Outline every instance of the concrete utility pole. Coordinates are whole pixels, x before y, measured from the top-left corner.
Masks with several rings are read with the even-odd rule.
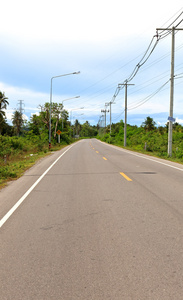
[[[100,116],[98,123],[99,129],[99,136],[101,134],[102,122],[102,117],[104,116]]]
[[[104,126],[106,129],[106,113],[110,111],[106,109],[100,111],[103,112],[105,117],[105,126]]]
[[[111,135],[111,106],[112,102],[108,103],[110,104],[110,137]]]
[[[171,157],[172,155],[172,136],[173,122],[175,122],[175,120],[173,117],[173,112],[174,94],[174,60],[175,54],[174,56],[175,50],[175,29],[176,31],[181,30],[183,30],[183,28],[177,28],[173,27],[171,28],[158,28],[155,30],[160,31],[158,30],[163,31],[165,30],[173,32],[172,33],[172,37],[171,54],[171,67],[170,86],[170,105],[168,121],[169,121],[168,138],[168,156]]]
[[[127,126],[127,86],[130,85],[135,85],[133,84],[128,84],[126,80],[126,83],[122,84],[118,84],[118,86],[125,86],[125,115],[124,130],[124,147],[126,147],[126,140]]]
[[[111,135],[111,125],[112,117],[111,104],[116,104],[112,101],[108,102],[110,103],[105,103],[105,106],[110,106],[110,110],[109,108],[110,114],[110,137]]]

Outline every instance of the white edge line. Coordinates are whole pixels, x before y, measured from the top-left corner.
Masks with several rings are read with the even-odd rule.
[[[130,154],[141,158],[155,162],[169,167],[179,170],[183,172],[183,169],[180,168],[166,163],[159,161],[158,161],[155,159],[150,158],[145,156],[145,154],[140,155],[130,151],[131,150],[127,150],[114,145],[108,144],[99,140],[98,141],[114,148],[120,151],[129,153]]]
[[[74,144],[73,144],[58,157],[52,164],[38,179],[27,191],[16,203],[6,214],[0,221],[0,229],[4,224],[10,217],[21,204],[32,191],[37,185],[44,177],[49,171],[57,162],[66,152],[70,150],[73,145],[76,145]]]

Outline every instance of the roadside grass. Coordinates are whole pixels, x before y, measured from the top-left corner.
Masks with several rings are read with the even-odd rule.
[[[117,133],[112,133],[110,137],[109,133],[101,135],[96,137],[104,142],[115,145],[122,148],[152,156],[164,159],[166,160],[183,164],[183,131],[174,131],[172,145],[172,156],[170,157],[167,152],[168,144],[168,137],[167,133],[164,128],[162,133],[159,129],[152,131],[145,131],[144,128],[140,128],[128,126],[126,145],[128,146],[124,147],[124,134],[123,127],[120,128]]]
[[[173,156],[171,157],[168,156],[166,152],[164,153],[162,153],[154,151],[150,152],[146,150],[138,148],[139,147],[127,146],[125,147],[121,145],[116,143],[117,144],[112,144],[114,145],[127,150],[143,154],[150,156],[159,158],[174,162],[178,163],[183,164],[183,158],[178,158]]]
[[[34,151],[30,151],[30,150],[25,152],[23,151],[18,152],[17,154],[11,155],[8,157],[0,158],[0,189],[1,189],[6,186],[9,181],[15,180],[22,176],[26,170],[27,170],[31,167],[40,159],[51,154],[53,151],[57,151],[67,146],[68,145],[53,145],[50,151],[49,152],[46,148],[39,152]]]

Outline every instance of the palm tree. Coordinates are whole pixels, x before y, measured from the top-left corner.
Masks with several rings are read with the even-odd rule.
[[[8,104],[9,106],[9,102],[6,100],[9,98],[5,97],[5,93],[3,91],[3,94],[0,90],[0,135],[1,135],[3,124],[5,120],[6,116],[4,109],[8,108],[7,107]]]
[[[78,135],[79,135],[79,133],[81,129],[81,125],[77,119],[75,121],[75,126],[74,124],[75,128],[75,134]]]
[[[153,119],[153,117],[152,119],[149,115],[142,124],[142,125],[145,129],[147,131],[153,131],[155,129],[156,123]]]
[[[16,111],[13,113],[12,122],[15,128],[17,135],[19,136],[21,129],[22,126],[24,122],[22,113],[18,111]]]
[[[9,98],[5,97],[5,93],[3,91],[3,94],[0,90],[0,115],[4,117],[5,116],[5,112],[2,110],[7,108],[7,105],[9,105],[9,102],[6,100]]]

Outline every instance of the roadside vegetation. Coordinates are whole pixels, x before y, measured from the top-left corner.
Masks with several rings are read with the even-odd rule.
[[[143,153],[167,159],[181,163],[183,163],[183,126],[177,123],[176,122],[173,126],[172,158],[168,157],[167,151],[168,145],[168,124],[164,126],[156,126],[156,124],[152,118],[148,116],[144,121],[140,127],[135,126],[127,125],[127,138],[126,142],[127,146],[126,148],[132,150]],[[98,137],[101,140],[108,143],[123,147],[124,143],[124,125],[123,121],[118,122],[120,123],[112,124],[111,129],[111,135],[109,125],[105,130],[104,128],[100,129]]]
[[[41,110],[39,115],[33,114],[29,122],[25,121],[22,113],[16,109],[12,116],[12,125],[8,125],[6,118],[6,109],[9,104],[8,99],[5,95],[5,93],[0,92],[0,188],[4,186],[9,180],[13,180],[19,177],[40,158],[45,156],[74,142],[80,137],[84,138],[96,136],[98,132],[96,126],[92,126],[87,122],[81,125],[76,119],[73,125],[69,122],[69,113],[65,110],[63,108],[61,103],[52,103],[51,130],[51,138],[52,136],[51,148],[49,148],[48,138],[49,134],[50,104],[46,103],[38,108]],[[58,139],[58,133],[60,130],[60,139]]]
[[[110,131],[110,125],[103,129],[98,126],[91,126],[87,120],[83,125],[76,119],[72,125],[69,119],[69,113],[63,109],[62,104],[58,103],[52,103],[51,130],[52,143],[50,150],[48,142],[49,129],[50,109],[50,104],[46,103],[40,107],[40,111],[39,115],[33,114],[29,122],[24,121],[23,114],[19,111],[14,111],[12,118],[12,125],[8,124],[6,118],[6,110],[9,103],[5,93],[0,92],[0,188],[5,185],[8,181],[19,177],[40,158],[45,156],[70,144],[79,139],[94,137],[108,143],[123,147],[124,143],[124,123],[121,121],[111,126],[111,134]],[[167,156],[168,132],[168,125],[158,127],[151,117],[148,116],[144,121],[140,127],[127,125],[127,149],[136,151],[183,163],[183,126],[177,123],[173,124],[173,150],[172,159]],[[61,132],[59,140],[58,138],[58,132]]]

